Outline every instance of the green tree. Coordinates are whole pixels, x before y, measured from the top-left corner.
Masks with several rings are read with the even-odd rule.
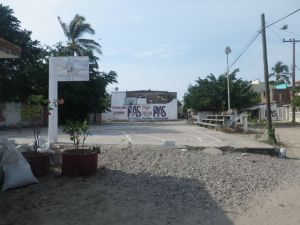
[[[0,5],[0,31],[1,29],[0,37],[5,39],[21,47],[22,51],[20,57],[15,59],[0,59],[0,102],[16,101],[25,102],[30,95],[42,95],[47,96],[48,92],[47,88],[48,82],[48,65],[46,59],[47,53],[37,40],[32,40],[30,31],[21,29],[20,22],[13,14],[13,10],[8,6]]]
[[[95,41],[91,39],[82,38],[85,34],[89,34],[94,35],[95,33],[94,29],[92,28],[90,24],[86,23],[84,17],[77,14],[76,14],[74,18],[70,21],[69,25],[68,25],[62,21],[60,17],[58,17],[58,19],[62,28],[64,33],[68,40],[67,43],[67,47],[72,53],[72,55],[76,55],[76,54],[80,56],[86,55],[90,56],[94,63],[97,65],[97,62],[98,58],[93,54],[92,54],[95,50],[98,54],[102,54],[101,48],[100,44]]]
[[[269,78],[275,77],[275,81],[273,83],[271,80],[271,83],[276,84],[274,85],[283,84],[290,84],[290,80],[291,74],[289,73],[289,69],[287,65],[280,61],[278,61],[272,69],[273,72],[270,75],[269,73]]]
[[[218,78],[211,74],[204,79],[198,78],[195,85],[189,85],[187,92],[184,96],[184,101],[185,109],[191,108],[195,111],[200,111],[207,110],[216,112],[227,111],[227,75],[221,74]],[[236,68],[229,76],[230,78],[230,91],[231,107],[237,109],[243,108],[257,104],[259,100],[258,94],[252,91],[250,82],[235,78],[238,71]]]
[[[65,34],[68,39],[67,44],[59,43],[55,46],[55,50],[51,54],[57,56],[80,55],[79,56],[85,55],[89,56],[90,62],[89,70],[90,78],[90,82],[61,82],[58,87],[59,91],[59,95],[65,99],[64,107],[59,107],[60,118],[60,122],[64,122],[71,119],[76,120],[82,120],[87,118],[88,113],[97,112],[103,112],[108,108],[107,101],[108,94],[106,90],[107,85],[117,82],[117,74],[113,71],[107,72],[109,73],[99,71],[97,62],[98,58],[95,53],[101,54],[101,45],[90,39],[83,39],[82,36],[87,33],[90,34],[96,34],[89,23],[85,23],[85,19],[83,16],[75,15],[74,19],[67,25],[58,18]]]

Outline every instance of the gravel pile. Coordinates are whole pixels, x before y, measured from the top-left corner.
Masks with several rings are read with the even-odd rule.
[[[292,160],[285,160],[264,155],[247,154],[243,156],[239,153],[222,153],[215,154],[217,150],[176,149],[176,147],[133,146],[126,148],[119,146],[103,146],[99,157],[102,168],[97,175],[89,177],[81,177],[73,178],[50,175],[40,179],[40,183],[24,188],[0,193],[0,224],[46,225],[97,225],[134,225],[163,225],[167,224],[178,225],[213,224],[232,225],[228,212],[236,214],[247,206],[247,202],[256,192],[272,190],[276,186],[285,182],[291,182],[297,173]]]
[[[295,178],[296,173],[296,169],[294,165],[291,161],[265,155],[235,153],[213,154],[207,154],[205,150],[184,150],[165,147],[135,146],[128,148],[114,146],[103,148],[101,156],[102,162],[109,169],[108,176],[115,170],[121,171],[127,174],[138,175],[147,174],[148,179],[139,179],[139,176],[129,180],[123,179],[121,174],[116,179],[116,185],[124,185],[128,182],[134,182],[136,187],[142,188],[151,184],[151,190],[153,193],[153,200],[156,201],[155,196],[155,192],[161,192],[160,188],[164,188],[164,196],[157,196],[157,200],[166,201],[170,196],[180,198],[188,202],[195,202],[195,196],[199,197],[201,201],[196,204],[201,208],[206,207],[210,204],[215,204],[220,205],[224,208],[234,209],[245,207],[247,201],[255,192],[266,191],[270,191],[280,184],[290,182]],[[158,178],[164,187],[156,183]]]

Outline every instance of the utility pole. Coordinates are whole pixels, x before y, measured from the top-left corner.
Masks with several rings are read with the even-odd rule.
[[[296,68],[295,61],[295,48],[296,42],[300,42],[300,40],[297,40],[293,39],[287,40],[283,39],[283,42],[292,42],[293,44],[293,57],[292,74],[292,102],[295,96],[295,66]],[[292,123],[295,123],[295,116],[296,108],[293,103],[292,106]]]
[[[264,73],[265,86],[266,94],[266,106],[267,118],[268,138],[271,143],[276,144],[277,142],[275,135],[275,133],[272,127],[271,109],[270,102],[270,98],[269,81],[268,62],[267,57],[267,53],[266,34],[265,19],[265,15],[263,14],[261,14],[261,25],[262,39],[263,53]]]
[[[231,110],[230,99],[230,90],[229,75],[229,71],[228,58],[228,54],[232,52],[231,51],[230,47],[226,47],[225,52],[227,60],[227,87],[228,103],[228,114]]]

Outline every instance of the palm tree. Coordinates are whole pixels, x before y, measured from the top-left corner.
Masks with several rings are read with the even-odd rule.
[[[278,61],[272,69],[273,73],[269,74],[269,78],[273,77],[274,75],[275,79],[275,83],[278,84],[290,84],[290,80],[291,74],[289,73],[289,69],[287,65],[280,61]]]
[[[85,19],[84,17],[77,14],[76,14],[73,20],[70,21],[69,25],[61,21],[60,17],[58,17],[58,19],[66,37],[67,37],[68,41],[68,46],[71,51],[74,55],[78,55],[80,56],[87,55],[91,57],[93,61],[97,63],[96,60],[98,59],[93,53],[95,50],[98,54],[102,54],[101,48],[100,44],[95,41],[90,39],[85,39],[81,37],[86,33],[93,35],[96,33],[89,23],[85,23]]]

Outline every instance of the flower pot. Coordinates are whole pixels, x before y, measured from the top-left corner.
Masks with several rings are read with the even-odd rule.
[[[72,150],[67,150],[63,151],[62,156],[62,175],[69,176],[75,176],[90,175],[96,173],[97,171],[98,156],[97,152],[83,149],[84,150],[78,149],[70,149]]]
[[[43,176],[49,173],[50,169],[50,153],[48,152],[44,153],[38,152],[22,152],[23,155],[30,165],[32,171],[35,176]]]

